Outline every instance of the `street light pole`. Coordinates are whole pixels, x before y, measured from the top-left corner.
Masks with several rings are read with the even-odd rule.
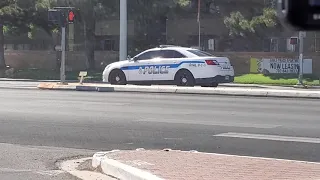
[[[299,74],[297,86],[304,86],[303,81],[303,40],[305,32],[299,31]]]
[[[198,42],[199,50],[201,50],[201,23],[199,18],[198,25]]]
[[[197,19],[198,25],[198,47],[200,51],[201,49],[201,25],[200,18],[201,4],[201,0],[198,0],[198,15]]]
[[[119,61],[126,60],[127,58],[127,22],[127,0],[120,0],[120,35],[119,52]]]

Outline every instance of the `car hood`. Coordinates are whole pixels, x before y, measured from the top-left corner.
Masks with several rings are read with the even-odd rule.
[[[114,66],[121,66],[126,64],[130,61],[128,60],[123,60],[125,61],[120,61],[114,62],[108,65],[107,67]]]

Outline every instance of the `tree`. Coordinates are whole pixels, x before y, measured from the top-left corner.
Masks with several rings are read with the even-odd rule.
[[[46,11],[52,2],[51,0],[2,0],[0,4],[0,68],[5,68],[6,66],[4,56],[4,33],[17,34],[31,32],[33,28],[37,27],[41,27],[50,33],[50,28],[47,22],[47,16]]]
[[[4,54],[4,25],[5,21],[4,16],[3,18],[5,12],[7,12],[10,7],[14,4],[14,1],[12,0],[4,0],[0,2],[0,69],[1,69],[6,67],[5,63]]]
[[[253,34],[260,30],[263,30],[267,28],[271,28],[276,26],[277,25],[276,12],[273,8],[264,8],[263,11],[262,15],[252,17],[251,19],[247,19],[243,16],[241,12],[237,11],[235,12],[231,12],[230,16],[228,16],[224,18],[224,22],[226,26],[229,30],[229,34],[232,36],[246,36],[249,34]]]

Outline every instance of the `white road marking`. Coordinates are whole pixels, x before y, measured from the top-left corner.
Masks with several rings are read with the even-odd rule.
[[[213,136],[218,137],[225,137],[240,138],[253,139],[268,140],[279,141],[294,142],[313,143],[320,144],[320,138],[299,137],[287,136],[270,135],[258,134],[240,133],[236,133],[230,132],[229,133],[225,133],[213,135]]]
[[[251,123],[233,122],[219,122],[210,120],[206,121],[197,120],[197,121],[187,119],[181,120],[165,118],[140,118],[142,119],[133,120],[136,122],[153,122],[172,123],[184,123],[188,124],[205,125],[219,126],[236,127],[252,128],[256,128],[271,129],[280,127],[283,125],[273,124],[269,124]],[[181,114],[186,114],[181,112]]]
[[[164,140],[183,140],[183,138],[164,138]]]

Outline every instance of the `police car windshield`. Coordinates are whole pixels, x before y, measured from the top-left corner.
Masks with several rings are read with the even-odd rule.
[[[197,50],[189,50],[187,51],[197,56],[202,57],[215,56],[211,54],[203,51]]]

